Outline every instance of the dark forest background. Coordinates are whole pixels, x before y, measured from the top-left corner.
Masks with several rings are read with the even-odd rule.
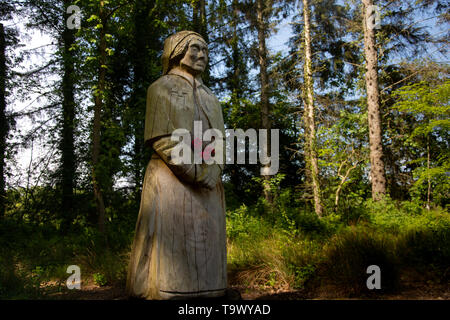
[[[146,88],[162,74],[161,56],[164,40],[177,31],[192,30],[201,34],[209,44],[209,66],[203,78],[222,103],[226,129],[280,129],[280,171],[274,176],[260,176],[260,165],[227,165],[222,177],[226,191],[229,285],[242,291],[258,289],[310,292],[331,285],[328,297],[357,297],[374,294],[366,288],[367,267],[375,264],[381,267],[383,286],[376,294],[402,291],[406,280],[439,287],[448,283],[450,272],[449,161],[450,89],[448,54],[449,6],[446,1],[424,0],[307,0],[297,1],[257,0],[109,0],[1,0],[0,5],[0,293],[1,299],[65,297],[68,265],[81,266],[83,283],[124,289],[129,253],[138,212],[144,172],[152,152],[143,145]],[[282,51],[270,50],[272,36],[288,26],[292,29]],[[45,34],[52,41],[31,49],[26,44]],[[72,5],[80,7],[80,28],[68,28],[78,20],[67,8]]]

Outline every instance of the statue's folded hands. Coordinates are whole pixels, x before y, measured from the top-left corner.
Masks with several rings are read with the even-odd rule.
[[[216,185],[220,179],[221,171],[220,167],[216,164],[200,164],[202,165],[197,165],[198,170],[199,169],[197,173],[196,180],[199,184],[209,189],[213,189]]]
[[[222,169],[216,164],[208,164],[204,163],[200,164],[193,164],[194,159],[192,154],[190,163],[175,164],[171,157],[173,150],[178,144],[179,142],[171,140],[171,137],[162,137],[155,141],[152,146],[155,151],[158,155],[169,167],[177,177],[184,181],[201,187],[205,187],[209,189],[213,189],[219,181]]]

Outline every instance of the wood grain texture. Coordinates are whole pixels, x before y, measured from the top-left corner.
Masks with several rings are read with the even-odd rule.
[[[195,68],[195,62],[205,58],[203,51],[197,49],[205,44],[198,41],[198,34],[194,35],[195,40],[183,59],[185,67],[178,66],[171,69],[169,59],[179,43],[185,41],[193,32],[183,31],[166,39],[163,57],[166,67],[164,74],[148,88],[145,135],[144,139],[156,152],[149,163],[145,174],[140,208],[127,278],[127,295],[149,299],[160,299],[206,297],[215,297],[225,295],[227,281],[226,268],[226,236],[224,191],[220,177],[224,165],[213,163],[173,163],[171,154],[177,144],[169,137],[175,129],[187,129],[193,138],[194,120],[202,123],[201,135],[209,128],[219,129],[224,137],[224,123],[220,103],[210,90],[203,83],[199,74],[192,73]],[[203,155],[205,144],[199,150],[193,149]]]
[[[141,203],[128,273],[127,290],[129,295],[149,299],[166,299],[177,297],[219,296],[224,294],[226,286],[226,248],[224,192],[221,181],[211,190],[184,183],[178,179],[162,160],[156,158],[151,160],[147,168]]]

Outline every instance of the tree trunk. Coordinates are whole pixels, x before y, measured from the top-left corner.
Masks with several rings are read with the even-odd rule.
[[[207,43],[208,41],[207,27],[206,6],[206,1],[204,0],[194,0],[193,2],[192,0],[193,14],[192,27],[194,31],[200,34],[204,38]]]
[[[154,16],[148,14],[156,4],[151,0],[144,1],[136,1],[134,4],[134,36],[133,55],[130,61],[133,69],[133,78],[131,100],[130,105],[133,112],[132,119],[132,129],[134,141],[133,152],[133,162],[135,199],[138,203],[141,197],[141,193],[144,174],[144,170],[147,164],[149,149],[144,147],[144,129],[147,89],[150,83],[156,80],[152,65],[155,56],[148,52],[156,52],[160,50],[161,43],[158,39],[159,35],[157,30],[148,30],[148,28],[154,18]],[[147,30],[144,34],[142,30]]]
[[[5,216],[6,206],[6,192],[5,173],[5,169],[6,161],[5,163],[6,151],[6,144],[8,129],[8,124],[6,118],[6,50],[5,32],[4,29],[3,24],[0,24],[0,219]]]
[[[242,98],[243,89],[240,85],[240,76],[241,72],[240,67],[240,63],[241,53],[238,45],[239,41],[238,36],[238,13],[239,15],[238,6],[238,0],[233,0],[232,4],[233,14],[233,19],[232,24],[233,34],[231,42],[232,55],[233,71],[232,87],[231,88],[234,95],[236,99]]]
[[[258,44],[259,65],[260,69],[261,97],[261,128],[270,131],[271,126],[269,115],[268,77],[267,70],[267,59],[266,36],[266,26],[264,20],[264,4],[263,0],[256,0],[257,8],[257,22]],[[271,177],[267,175],[263,175],[264,182],[264,189],[263,191],[264,197],[269,204],[272,204],[273,198],[268,181]],[[270,132],[267,135],[267,153],[269,153],[271,149],[270,144]],[[270,167],[269,163],[263,167]]]
[[[68,226],[73,219],[73,193],[75,181],[75,163],[74,140],[74,127],[75,113],[74,90],[74,58],[73,51],[69,51],[75,41],[74,31],[66,27],[63,32],[62,38],[63,42],[63,69],[62,88],[63,94],[62,111],[63,115],[62,124],[62,138],[60,147],[62,154],[61,164],[62,168],[62,209],[67,221],[66,222]],[[66,12],[66,8],[72,3],[70,0],[64,0],[64,21],[67,21],[69,16]]]
[[[313,88],[312,65],[311,40],[310,19],[310,6],[308,0],[303,0],[304,28],[305,51],[304,74],[305,92],[304,96],[305,108],[304,113],[305,117],[306,145],[306,159],[312,184],[314,197],[314,206],[315,212],[320,218],[323,214],[323,208],[321,202],[321,195],[319,179],[319,171],[315,140],[316,140],[314,108],[314,93]]]
[[[338,177],[341,179],[337,189],[335,193],[335,206],[334,211],[336,212],[338,211],[340,196],[340,194],[343,188],[346,181],[350,175],[351,171],[357,168],[358,162],[356,162],[353,166],[349,167],[344,175],[343,176],[340,172],[343,166],[345,165],[346,161],[344,161],[341,165],[337,173]]]
[[[100,7],[99,11],[102,24],[102,28],[100,29],[99,57],[98,81],[97,86],[97,91],[95,94],[94,113],[93,136],[92,158],[93,162],[92,175],[94,191],[94,195],[96,200],[98,219],[98,226],[101,233],[105,233],[105,208],[99,175],[100,140],[101,120],[101,114],[103,107],[103,95],[105,90],[106,62],[106,39],[105,34],[106,22],[106,14],[104,10],[104,1],[100,1]]]
[[[144,129],[143,124],[145,117],[145,100],[142,100],[141,97],[146,97],[145,77],[146,69],[145,64],[148,60],[147,55],[148,49],[145,42],[145,36],[142,32],[145,28],[146,24],[145,23],[149,9],[145,2],[136,1],[134,5],[134,46],[135,50],[132,63],[133,67],[133,93],[131,99],[131,105],[134,110],[134,119],[133,128],[134,144],[133,149],[134,157],[134,180],[136,195],[135,201],[139,201],[140,197],[140,193],[143,181],[143,174],[142,169],[145,164],[143,164],[143,154],[144,150],[143,145],[143,141]]]
[[[200,25],[199,10],[199,0],[195,0],[193,1],[192,2],[193,11],[192,24],[192,28],[195,32],[199,33],[200,29]]]
[[[363,18],[364,40],[364,50],[366,65],[366,69],[365,78],[367,94],[368,118],[369,134],[370,156],[370,163],[371,167],[370,171],[372,187],[372,198],[376,201],[381,199],[386,194],[386,182],[383,158],[382,142],[381,121],[379,99],[378,77],[377,72],[377,52],[374,29],[368,27],[368,23],[372,15],[368,8],[373,5],[373,0],[362,0],[363,4]]]
[[[209,39],[207,32],[207,26],[206,7],[206,2],[205,0],[201,0],[199,1],[200,17],[200,27],[199,32],[203,37],[208,44],[208,37]]]
[[[193,8],[193,31],[199,33],[208,44],[209,41],[207,27],[206,0],[196,0],[192,2]],[[206,86],[210,86],[210,68],[208,63],[205,70],[202,75],[203,82]]]
[[[430,210],[431,206],[431,186],[430,169],[430,138],[428,134],[427,139],[427,181],[428,185],[427,192],[427,204],[426,206],[427,210]]]

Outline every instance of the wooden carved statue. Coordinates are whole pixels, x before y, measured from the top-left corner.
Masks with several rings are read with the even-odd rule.
[[[163,68],[163,75],[148,88],[145,127],[145,143],[155,150],[145,173],[140,207],[127,278],[127,292],[131,296],[149,299],[161,299],[207,297],[219,297],[225,294],[227,281],[226,270],[226,250],[225,205],[224,192],[221,180],[222,164],[190,163],[175,164],[171,156],[173,149],[179,142],[171,140],[172,131],[181,128],[187,129],[193,135],[194,121],[201,121],[203,131],[212,128],[219,130],[225,137],[222,111],[218,100],[202,81],[201,76],[208,62],[208,51],[206,42],[199,34],[189,31],[181,31],[166,39],[162,58]]]

